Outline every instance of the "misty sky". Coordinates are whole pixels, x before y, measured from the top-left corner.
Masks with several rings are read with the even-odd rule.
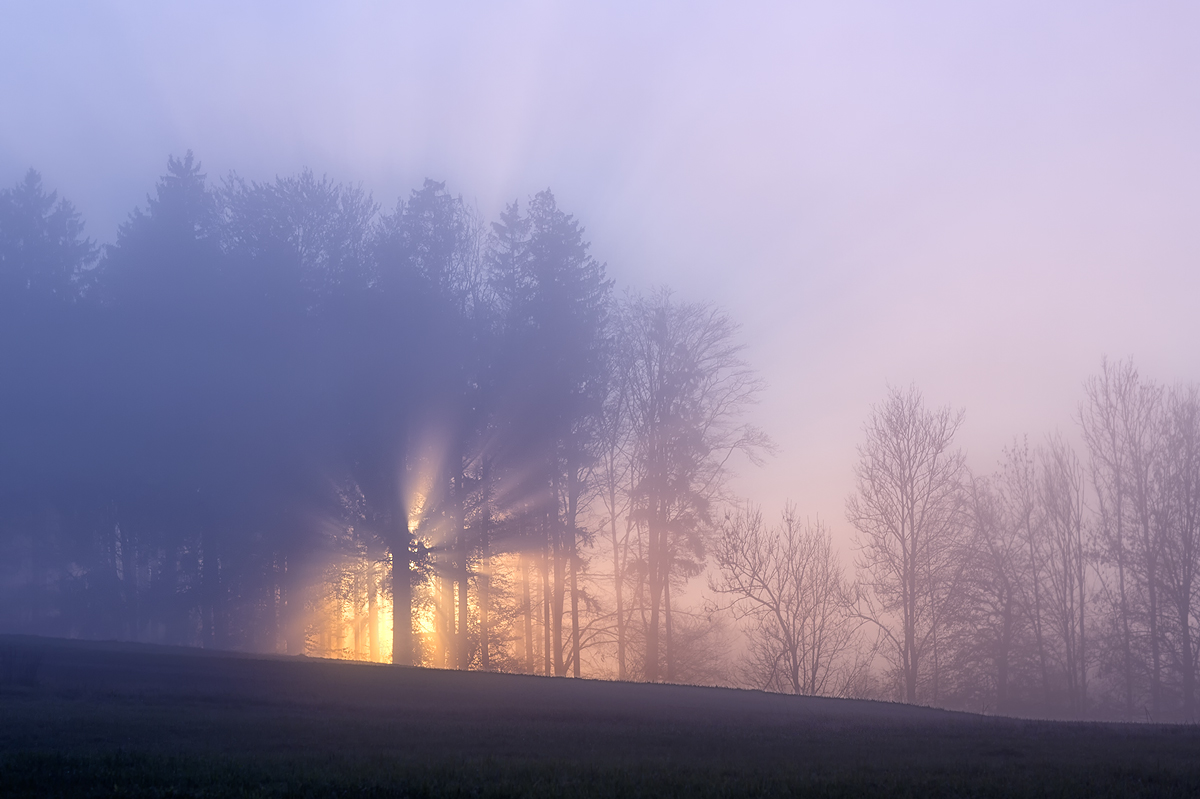
[[[0,185],[11,186],[31,165],[85,214],[90,236],[111,242],[119,221],[151,191],[169,156],[193,149],[213,179],[232,171],[261,181],[310,167],[337,180],[360,182],[387,206],[426,177],[444,180],[492,219],[505,202],[551,186],[561,206],[579,217],[619,288],[671,285],[683,299],[716,301],[742,322],[748,357],[770,384],[754,415],[781,448],[764,469],[744,469],[738,486],[773,514],[787,496],[846,536],[843,510],[863,421],[888,384],[917,383],[930,402],[966,408],[963,442],[975,468],[988,472],[1013,434],[1028,433],[1035,443],[1057,426],[1071,431],[1083,380],[1102,358],[1133,356],[1145,376],[1165,381],[1200,380],[1200,6],[1183,3],[762,3],[734,12],[727,3],[433,3],[421,4],[5,2],[0,14]]]

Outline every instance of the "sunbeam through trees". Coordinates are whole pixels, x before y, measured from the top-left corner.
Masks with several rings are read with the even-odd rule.
[[[82,217],[33,172],[0,194],[0,630],[540,675],[739,685],[797,694],[884,698],[1009,714],[1195,721],[1200,645],[1200,395],[1194,385],[1163,386],[1142,377],[1132,361],[1105,361],[1083,387],[1075,425],[1034,444],[1015,437],[990,474],[972,472],[958,442],[965,412],[928,406],[917,386],[891,388],[865,421],[845,517],[858,534],[843,552],[829,526],[789,504],[775,523],[731,489],[735,469],[769,468],[775,445],[747,416],[768,389],[745,358],[737,322],[714,304],[679,299],[668,289],[618,292],[577,221],[548,190],[506,205],[494,222],[432,179],[386,208],[363,189],[306,172],[260,184],[234,175],[213,182],[191,154],[169,159],[167,173],[104,249],[85,236]]]

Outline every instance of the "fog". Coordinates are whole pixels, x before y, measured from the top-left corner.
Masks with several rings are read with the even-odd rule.
[[[423,10],[386,4],[163,7],[134,3],[9,5],[2,27],[0,175],[9,186],[31,165],[83,211],[90,235],[106,242],[162,169],[164,157],[192,148],[214,176],[232,170],[262,180],[308,167],[392,198],[427,177],[446,181],[490,216],[503,202],[550,186],[586,226],[597,256],[624,285],[670,285],[692,299],[718,299],[744,326],[752,362],[772,385],[757,413],[782,450],[770,468],[746,477],[745,491],[774,506],[791,496],[839,526],[861,419],[887,383],[919,382],[936,401],[967,408],[969,449],[993,451],[1010,435],[1069,425],[1081,381],[1103,355],[1130,356],[1162,379],[1196,378],[1198,365],[1189,351],[1199,323],[1189,309],[1196,287],[1199,110],[1188,100],[1200,75],[1192,40],[1197,11],[1186,4],[925,4],[899,9],[885,3],[793,8],[780,3],[734,13],[718,4],[607,4],[601,9],[550,3],[462,4]]]
[[[19,3],[0,10],[0,188],[14,186],[31,166],[82,214],[88,236],[110,245],[132,209],[144,206],[169,157],[193,151],[214,186],[230,172],[264,184],[304,170],[365,191],[386,211],[431,177],[487,223],[546,188],[579,223],[617,293],[670,287],[680,303],[714,302],[740,327],[741,356],[766,384],[743,420],[770,435],[776,450],[759,466],[737,457],[730,489],[775,515],[790,499],[803,516],[822,519],[843,553],[858,539],[845,514],[867,419],[894,387],[918,386],[928,406],[966,411],[956,440],[976,473],[992,473],[1015,435],[1040,445],[1055,430],[1083,448],[1078,420],[1086,381],[1109,359],[1132,358],[1145,379],[1166,385],[1198,381],[1200,258],[1200,108],[1192,100],[1200,73],[1194,38],[1200,12],[1190,4],[1040,3],[793,5],[780,3],[734,11],[721,4],[606,4],[600,7],[535,2],[399,8],[390,4],[265,4]]]

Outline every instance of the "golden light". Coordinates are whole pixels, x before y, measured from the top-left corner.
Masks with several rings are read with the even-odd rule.
[[[319,582],[311,588],[309,619],[306,629],[306,649],[311,656],[381,662],[392,662],[393,604],[385,583],[389,570],[387,560],[376,561],[363,557],[340,559],[325,569]]]
[[[418,491],[414,491],[411,501],[409,502],[408,521],[408,528],[410,533],[416,533],[423,515],[426,501],[426,496]]]
[[[420,609],[414,613],[414,622],[416,631],[422,636],[435,637],[438,633],[437,627],[436,612],[434,608],[430,607],[426,607]]]

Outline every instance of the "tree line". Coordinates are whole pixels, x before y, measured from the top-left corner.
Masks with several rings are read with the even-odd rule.
[[[925,408],[916,390],[896,391],[871,416],[856,473],[857,490],[847,503],[847,516],[859,532],[857,565],[860,585],[850,613],[877,631],[893,692],[905,700],[1018,713],[1049,713],[1062,716],[1195,721],[1200,588],[1200,396],[1195,385],[1161,386],[1141,377],[1132,361],[1104,361],[1099,373],[1087,380],[1076,418],[1082,453],[1060,432],[1034,448],[1022,437],[1006,448],[994,475],[971,474],[953,440],[963,414]]]
[[[991,474],[973,474],[955,443],[963,412],[927,407],[916,387],[892,389],[866,420],[845,518],[856,531],[850,553],[837,550],[828,526],[788,506],[774,523],[727,491],[728,461],[737,452],[756,462],[773,447],[744,417],[764,387],[742,356],[735,322],[711,304],[679,302],[668,290],[618,293],[573,219],[548,191],[507,207],[491,224],[441,183],[428,181],[386,210],[361,189],[305,173],[260,184],[231,175],[213,184],[190,155],[169,161],[167,173],[104,249],[84,237],[81,216],[30,173],[0,197],[0,625],[7,630],[390,661],[400,664],[656,681],[736,684],[798,694],[873,697],[999,713],[1194,721],[1200,645],[1200,395],[1194,385],[1161,386],[1141,377],[1132,362],[1105,362],[1084,387],[1073,439],[1058,433],[1036,444],[1014,437]],[[700,577],[707,579],[708,604],[695,600]]]
[[[892,389],[867,419],[855,469],[856,489],[846,502],[846,517],[855,530],[853,575],[848,574],[823,523],[801,521],[794,507],[785,510],[778,525],[767,527],[760,511],[745,508],[727,515],[714,559],[721,575],[712,586],[730,597],[737,615],[749,619],[745,682],[791,693],[869,696],[1001,714],[1195,722],[1200,634],[1200,390],[1194,385],[1163,386],[1142,378],[1132,361],[1105,362],[1087,382],[1075,419],[1081,451],[1061,432],[1032,447],[1026,437],[1013,438],[992,474],[974,474],[954,441],[965,415],[950,408],[928,408],[917,388]]]
[[[731,451],[754,452],[767,442],[739,417],[760,386],[739,355],[734,322],[712,306],[677,301],[668,290],[617,296],[578,224],[548,190],[508,207],[490,224],[442,184],[430,180],[387,209],[362,190],[305,173],[261,183],[231,175],[214,184],[191,155],[169,159],[167,173],[104,249],[84,237],[81,216],[32,172],[0,197],[0,624],[8,630],[563,675],[605,670],[628,679],[693,679],[706,623],[681,610],[672,593],[700,569]]]

